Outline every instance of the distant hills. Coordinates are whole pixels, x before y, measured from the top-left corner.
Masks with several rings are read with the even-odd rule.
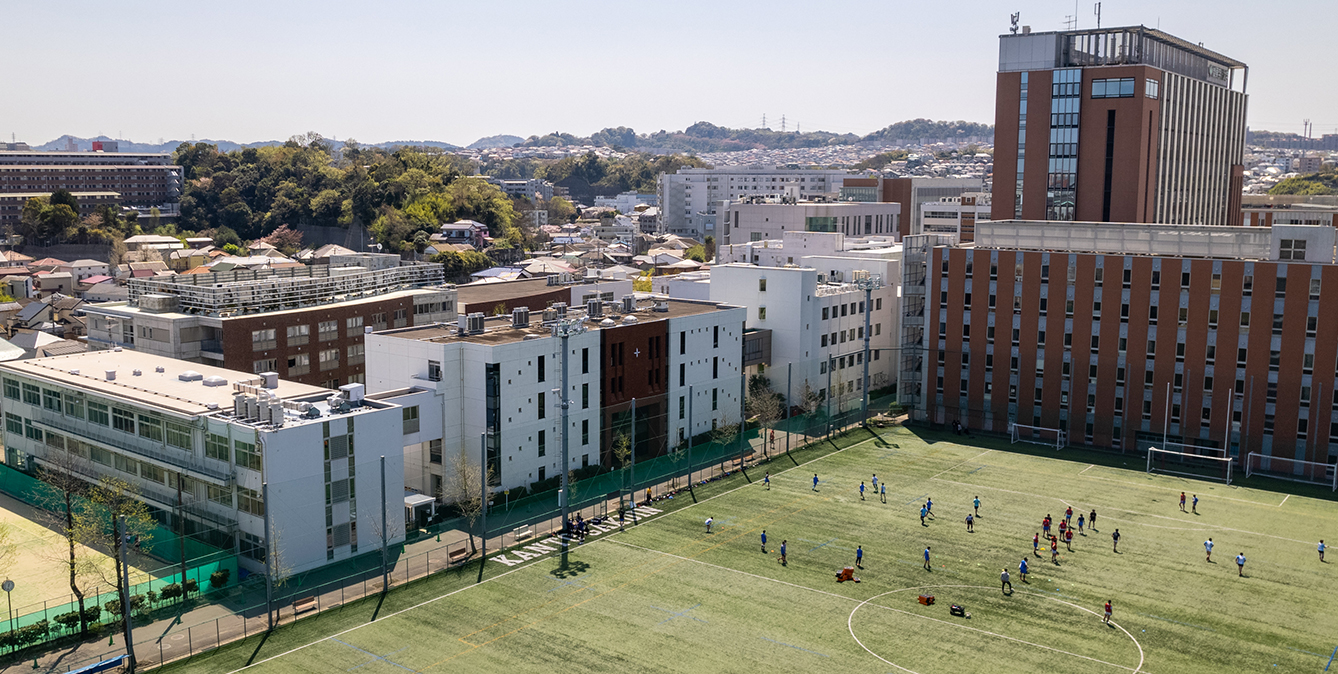
[[[946,142],[989,141],[993,135],[993,126],[986,124],[963,121],[942,121],[915,119],[895,123],[867,135],[839,134],[825,131],[781,132],[767,128],[753,129],[733,129],[699,121],[680,131],[661,131],[639,134],[629,127],[609,127],[586,137],[560,132],[522,137],[504,133],[479,139],[465,147],[476,150],[503,147],[553,147],[591,145],[658,154],[677,152],[715,152],[760,149],[808,148],[862,143],[913,144],[924,142]],[[220,151],[227,152],[247,148],[282,145],[283,139],[244,143],[225,140],[202,139],[193,141],[167,140],[156,143],[144,143],[117,139],[120,152],[172,152],[183,142],[200,142],[217,145]],[[33,148],[44,151],[64,151],[71,140],[79,151],[90,151],[92,142],[117,140],[102,135],[91,138],[65,135]],[[459,145],[433,140],[398,140],[365,145],[373,147],[425,146],[447,150],[460,149]]]

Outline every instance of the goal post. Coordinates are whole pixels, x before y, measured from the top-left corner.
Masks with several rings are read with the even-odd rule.
[[[1264,455],[1259,453],[1249,453],[1246,458],[1245,465],[1247,477],[1260,476],[1299,482],[1316,484],[1329,487],[1333,491],[1338,491],[1338,468],[1335,464],[1307,461],[1282,457]]]
[[[1180,449],[1191,449],[1200,451],[1180,451],[1176,449],[1152,447],[1147,447],[1147,472],[1167,474],[1222,481],[1229,485],[1232,479],[1234,461],[1220,449],[1175,443],[1166,443],[1170,445],[1178,445]]]
[[[1011,444],[1015,444],[1020,442],[1053,447],[1054,449],[1059,450],[1067,446],[1067,432],[1061,429],[1010,423]]]

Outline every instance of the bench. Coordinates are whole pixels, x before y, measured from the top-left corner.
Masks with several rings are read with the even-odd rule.
[[[311,610],[316,610],[318,607],[316,596],[313,596],[297,600],[293,602],[294,615],[296,616]]]
[[[453,565],[455,564],[464,562],[470,555],[469,549],[462,547],[460,550],[449,552],[449,564]]]
[[[532,538],[536,534],[531,526],[521,526],[513,530],[513,536],[515,541],[518,542]]]

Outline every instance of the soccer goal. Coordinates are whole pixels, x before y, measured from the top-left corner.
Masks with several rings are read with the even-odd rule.
[[[1229,485],[1232,478],[1233,460],[1220,449],[1173,443],[1185,452],[1167,448],[1147,447],[1147,472],[1168,474],[1222,481]]]
[[[1311,483],[1328,486],[1334,491],[1338,491],[1338,468],[1335,464],[1306,461],[1253,453],[1249,453],[1245,463],[1247,478],[1256,475],[1299,482]]]
[[[1011,443],[1015,444],[1019,442],[1050,446],[1058,450],[1067,446],[1067,434],[1063,429],[1025,425],[1013,423],[1011,427]]]

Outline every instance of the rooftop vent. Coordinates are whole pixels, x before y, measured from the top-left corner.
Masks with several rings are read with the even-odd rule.
[[[278,380],[279,376],[277,372],[263,372],[258,375],[263,381],[263,388],[268,389],[274,389],[278,388]]]
[[[185,382],[198,381],[204,378],[202,374],[192,370],[187,370],[178,375],[178,379]]]
[[[622,319],[623,324],[634,324],[638,322],[638,318],[633,314],[626,314]]]
[[[105,379],[108,381],[114,381],[116,378],[116,370],[105,370]]]
[[[155,372],[158,373],[164,373],[166,369],[162,366],[158,366],[156,367],[155,368]]]
[[[142,376],[142,370],[138,369],[133,369],[132,372],[132,376]]]
[[[343,397],[349,401],[356,404],[361,404],[364,397],[365,386],[360,383],[351,383],[339,387]]]
[[[211,376],[203,379],[203,385],[207,387],[219,387],[227,385],[227,380],[218,376]]]
[[[600,323],[600,327],[614,327],[617,323],[611,318],[604,318]]]
[[[655,312],[666,313],[669,311],[669,307],[666,301],[661,300],[657,300],[654,305],[652,310]]]

